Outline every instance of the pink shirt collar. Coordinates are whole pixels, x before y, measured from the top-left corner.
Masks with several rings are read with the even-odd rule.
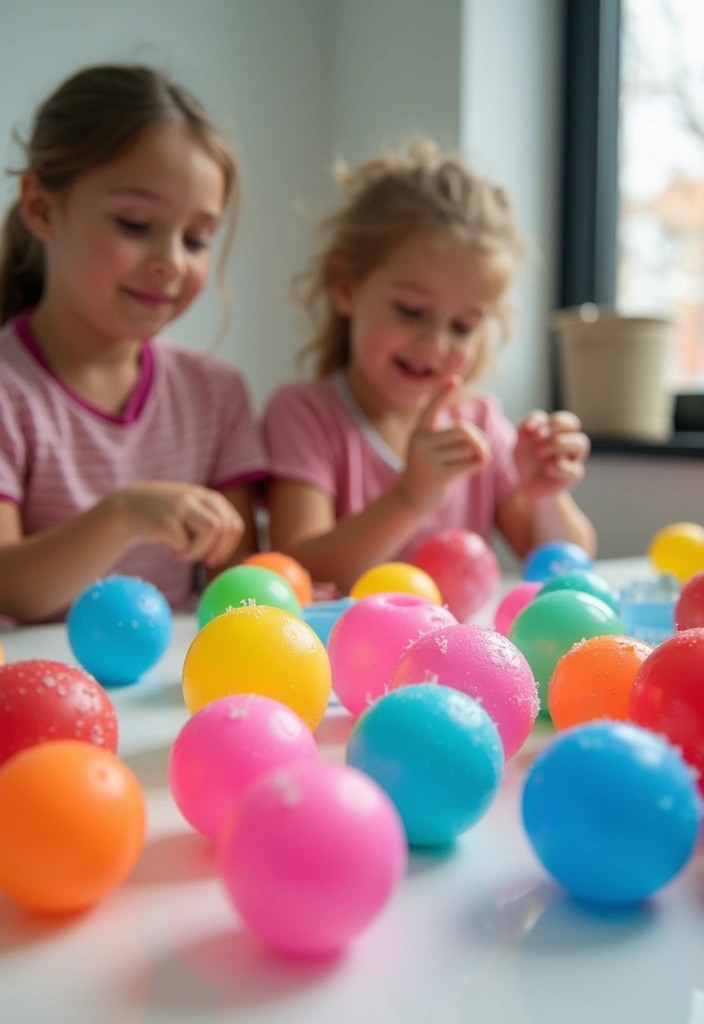
[[[154,376],[154,354],[152,345],[148,340],[144,342],[141,351],[139,379],[124,408],[121,412],[113,414],[99,408],[88,402],[69,387],[54,371],[47,361],[32,330],[29,319],[31,310],[25,310],[14,320],[13,325],[16,333],[28,352],[41,367],[52,379],[71,399],[75,403],[96,417],[109,422],[126,425],[135,422],[141,414],[151,390]]]

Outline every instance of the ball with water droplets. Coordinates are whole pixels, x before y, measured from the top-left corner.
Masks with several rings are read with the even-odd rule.
[[[214,618],[229,610],[249,605],[281,608],[295,615],[301,615],[301,606],[290,582],[277,571],[257,564],[242,564],[224,570],[210,582],[201,595],[198,605],[198,625],[201,629]]]
[[[420,568],[405,562],[387,562],[374,566],[363,573],[352,586],[349,595],[357,600],[372,594],[389,592],[414,594],[428,600],[441,605],[443,601],[439,587],[429,574]]]
[[[641,665],[630,692],[629,709],[632,721],[645,728],[665,736],[682,751],[683,758],[698,772],[700,788],[704,794],[704,627],[679,632],[656,647]]]
[[[211,838],[216,838],[246,787],[262,774],[295,761],[317,758],[317,746],[309,729],[295,713],[277,701],[253,694],[222,697],[203,707],[187,721],[179,733],[170,752],[168,771],[170,790],[181,813],[196,830]]]
[[[695,849],[700,821],[699,801],[693,774],[676,751],[662,738],[628,723],[602,721],[581,725],[560,734],[535,758],[524,783],[522,806],[524,827],[537,855],[548,872],[571,893],[584,900],[613,905],[639,903],[672,879],[683,867]]]
[[[135,577],[115,575],[98,580],[82,592],[71,607],[67,620],[68,640],[78,662],[104,686],[120,686],[134,683],[159,661],[169,646],[173,625],[171,609],[163,594],[151,583]]]
[[[458,624],[439,629],[421,638],[403,655],[392,676],[390,689],[421,683],[431,682],[456,689],[477,701],[496,724],[507,760],[517,752],[525,741],[537,717],[539,706],[536,684],[528,662],[512,643],[494,630],[473,624]]]
[[[660,573],[672,573],[682,585],[704,569],[704,526],[694,523],[682,522],[668,525],[656,533],[648,546],[648,557],[655,567]]]
[[[558,575],[575,570],[591,570],[593,565],[592,559],[584,549],[574,543],[561,541],[548,543],[536,546],[527,554],[523,567],[523,580],[528,581],[535,581],[544,582]]]
[[[79,668],[46,659],[29,659],[0,666],[0,765],[25,748],[54,740],[71,739],[86,741],[116,753],[118,743],[118,725],[115,710],[105,691],[94,679]]]
[[[550,681],[548,691],[548,707],[553,723],[559,731],[589,721],[603,719],[626,721],[630,719],[629,704],[630,692],[639,669],[652,650],[648,644],[628,636],[606,635],[589,638],[579,642],[560,658]]]
[[[486,813],[498,790],[504,767],[503,748],[495,725],[487,713],[476,701],[448,687],[422,684],[400,689],[386,695],[364,713],[357,722],[349,738],[346,757],[347,763],[363,771],[377,782],[393,801],[403,821],[409,844],[419,846],[447,845],[475,824]]]
[[[504,636],[508,636],[511,627],[517,616],[533,599],[540,591],[543,584],[537,581],[527,581],[518,584],[509,590],[500,601],[494,616],[494,628]]]
[[[8,898],[32,910],[62,913],[82,910],[94,904],[128,875],[141,853],[145,828],[145,808],[142,790],[133,772],[111,752],[76,740],[61,740],[25,749],[6,762],[0,770],[0,889]]]
[[[539,686],[542,705],[542,712],[546,717],[549,713],[547,706],[548,686],[560,658],[570,650],[574,644],[591,637],[602,635],[625,635],[627,631],[622,621],[612,608],[599,599],[581,591],[571,590],[559,590],[536,596],[518,615],[509,632],[509,638],[522,652],[530,666]]]
[[[241,917],[263,942],[281,952],[298,956],[322,956],[337,953],[378,916],[403,876],[407,859],[404,830],[394,805],[379,786],[357,770],[329,762],[306,760],[269,773],[249,785],[218,842],[219,867],[230,897]]]
[[[291,586],[301,606],[308,606],[313,600],[313,587],[311,575],[299,562],[291,557],[280,552],[272,551],[256,553],[247,557],[242,564],[247,565],[256,565],[271,570],[284,578]]]
[[[427,572],[439,587],[443,601],[459,622],[468,622],[472,616],[486,605],[496,590],[500,577],[499,563],[491,548],[480,534],[461,529],[446,529],[433,534],[415,550],[412,557],[413,564]]]
[[[265,606],[245,606],[224,613],[211,620],[192,641],[185,658],[182,675],[184,700],[191,714],[218,698],[229,695],[255,693],[280,702],[293,710],[312,731],[318,726],[327,707],[331,689],[330,663],[325,648],[313,630],[299,618],[281,609]]]
[[[704,571],[698,573],[689,580],[682,589],[677,602],[674,615],[677,631],[704,627]]]
[[[415,595],[399,593],[372,594],[358,601],[345,611],[332,630],[327,647],[331,667],[333,689],[342,704],[354,715],[359,715],[373,702],[384,694],[401,656],[421,637],[441,627],[456,624],[456,619],[449,610]]]

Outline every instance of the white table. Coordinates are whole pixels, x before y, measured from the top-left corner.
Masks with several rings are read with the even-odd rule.
[[[386,911],[343,957],[333,962],[310,964],[283,961],[266,952],[243,930],[215,874],[211,844],[188,829],[170,799],[165,770],[169,746],[186,716],[179,683],[182,659],[195,627],[191,618],[178,618],[172,647],[160,665],[134,688],[112,691],[121,727],[120,754],[139,776],[148,800],[149,828],[145,850],[130,879],[93,910],[66,923],[30,916],[0,899],[0,1024],[169,1024],[235,1021],[245,1024],[578,1024],[701,1024],[704,1020],[704,878],[701,856],[648,906],[636,911],[601,915],[578,908],[549,880],[535,859],[522,832],[519,814],[520,784],[536,738],[508,766],[501,792],[486,818],[460,841],[452,856],[411,855],[409,874]],[[2,637],[8,659],[42,656],[71,660],[62,626],[26,629]],[[323,756],[340,759],[350,720],[340,708],[332,708],[317,733]],[[645,572],[645,565],[631,560],[598,566],[616,585]]]

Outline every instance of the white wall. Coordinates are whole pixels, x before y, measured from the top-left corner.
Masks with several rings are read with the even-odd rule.
[[[18,153],[6,144],[13,126],[26,129],[34,107],[61,79],[81,65],[108,60],[142,60],[160,65],[194,90],[227,130],[242,158],[245,192],[244,215],[228,277],[235,311],[221,352],[243,368],[259,403],[273,386],[291,375],[293,353],[299,343],[287,303],[288,278],[304,259],[308,233],[294,203],[317,204],[326,191],[331,124],[329,77],[329,16],[327,0],[122,0],[115,3],[96,0],[0,0],[0,161],[17,163]],[[219,325],[220,305],[212,287],[168,334],[205,347],[211,345]],[[0,206],[9,200],[15,186],[3,181]]]
[[[545,408],[549,400],[548,350],[546,328],[549,310],[553,309],[559,184],[559,60],[560,0],[467,0],[463,3],[461,93],[461,146],[466,157],[483,173],[505,186],[514,200],[522,228],[528,236],[532,249],[514,293],[517,314],[515,334],[500,357],[500,367],[486,379],[487,387],[499,395],[510,418],[519,420],[533,407]]]
[[[398,145],[415,133],[429,134],[448,146],[457,148],[459,140],[461,38],[460,33],[462,1],[457,0],[334,0],[331,45],[331,66],[333,106],[332,137],[334,154],[352,163],[369,157],[388,145]]]
[[[669,523],[686,521],[704,524],[704,461],[697,459],[629,457],[611,455],[593,455],[589,461],[587,474],[575,497],[594,523],[599,541],[599,557],[617,557],[643,554],[656,531]]]

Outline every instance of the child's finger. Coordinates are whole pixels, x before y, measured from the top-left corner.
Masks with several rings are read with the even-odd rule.
[[[181,520],[174,516],[161,524],[159,540],[169,546],[178,555],[185,557],[191,543],[191,536],[184,524]]]
[[[525,436],[533,436],[539,439],[543,439],[549,437],[551,432],[548,414],[541,410],[534,410],[529,413],[518,427],[518,434]]]
[[[582,427],[580,419],[572,412],[564,410],[559,410],[549,416],[549,423],[552,433],[566,431],[577,432],[581,431]]]
[[[184,556],[190,560],[199,561],[206,557],[210,552],[220,535],[220,526],[218,516],[205,505],[200,504],[197,506],[191,507],[186,514],[185,525],[191,536],[190,543]]]
[[[432,396],[422,413],[417,426],[421,429],[430,430],[435,430],[435,422],[437,415],[448,400],[450,396],[458,387],[461,381],[458,375],[454,375],[450,380],[443,384],[439,390]]]
[[[583,463],[568,459],[556,459],[545,464],[544,471],[546,476],[554,480],[559,481],[566,487],[572,487],[581,482],[585,474],[585,469]]]
[[[538,447],[537,453],[541,459],[556,457],[558,458],[585,459],[589,453],[590,443],[586,435],[569,433],[556,435],[548,441]]]
[[[222,510],[220,534],[215,544],[205,560],[209,566],[217,566],[228,560],[236,549],[244,533],[244,523],[238,511],[228,504],[228,509]]]

